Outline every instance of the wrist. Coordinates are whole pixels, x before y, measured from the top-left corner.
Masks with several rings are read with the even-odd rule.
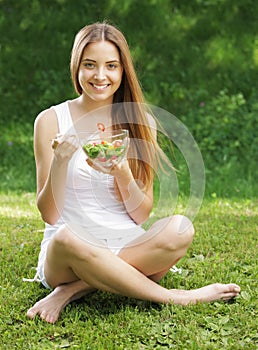
[[[128,162],[129,161],[125,160],[121,162],[119,171],[114,175],[117,183],[120,188],[120,186],[124,187],[128,187],[128,186],[134,179],[133,175]]]

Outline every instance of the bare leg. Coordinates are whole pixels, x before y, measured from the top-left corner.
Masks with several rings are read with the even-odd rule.
[[[66,228],[59,231],[50,243],[45,268],[45,272],[48,283],[57,288],[50,295],[34,305],[28,312],[28,317],[33,317],[38,313],[42,319],[52,323],[56,321],[63,307],[68,303],[84,293],[91,291],[95,288],[140,299],[163,303],[172,303],[186,305],[190,303],[205,302],[221,299],[225,300],[238,295],[240,288],[234,284],[223,285],[215,284],[191,291],[175,290],[169,290],[155,283],[165,274],[167,270],[179,260],[185,253],[193,237],[193,229],[189,222],[184,222],[185,228],[182,233],[182,217],[177,216],[172,219],[161,220],[153,226],[148,234],[155,233],[148,241],[144,240],[133,246],[125,248],[120,252],[119,258],[106,249],[88,245],[76,237]]]
[[[48,255],[45,267],[45,275],[49,284],[55,288],[61,284],[74,282],[79,279],[84,281],[95,288],[113,293],[145,300],[151,300],[155,302],[170,302],[170,292],[166,289],[158,285],[140,272],[107,249],[88,245],[72,235],[69,231],[62,231],[62,239],[69,239],[69,244],[63,243],[56,238],[49,244]]]
[[[58,319],[61,312],[65,307],[69,303],[80,298],[89,293],[93,292],[95,289],[91,287],[84,282],[79,280],[74,282],[58,286],[48,295],[44,298],[39,301],[31,308],[27,311],[27,315],[29,318],[33,318],[38,315],[44,320],[50,323],[55,323]]]
[[[187,218],[175,216],[168,222],[168,218],[162,219],[154,224],[149,231],[150,235],[161,230],[161,235],[156,235],[151,239],[140,244],[137,244],[137,240],[129,247],[123,249],[120,253],[121,258],[131,265],[139,269],[144,273],[148,275],[150,279],[157,282],[167,273],[170,268],[178,262],[184,256],[193,237],[193,228]],[[216,283],[193,290],[180,290],[172,289],[170,290],[172,297],[171,302],[175,304],[187,305],[188,304],[195,304],[199,302],[209,302],[217,300],[228,300],[238,295],[240,291],[240,287],[234,283],[226,284]],[[167,267],[162,270],[162,265]]]

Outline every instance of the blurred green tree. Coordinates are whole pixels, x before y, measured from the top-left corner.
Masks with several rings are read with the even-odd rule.
[[[223,159],[230,157],[239,158],[239,148],[242,154],[250,153],[250,159],[257,157],[256,144],[258,79],[258,2],[251,0],[195,0],[190,2],[185,0],[127,0],[120,2],[113,0],[76,0],[25,0],[21,1],[9,0],[0,0],[0,127],[10,123],[32,123],[37,113],[51,105],[72,97],[74,93],[69,74],[69,57],[75,33],[85,24],[106,19],[115,24],[125,33],[132,51],[139,76],[148,101],[169,111],[184,121],[196,138],[203,152],[209,152],[210,158]],[[239,95],[245,103],[239,103]],[[220,94],[226,94],[226,98],[222,99]],[[214,123],[218,124],[214,130]]]

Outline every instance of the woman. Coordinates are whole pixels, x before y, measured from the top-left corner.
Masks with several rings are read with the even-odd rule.
[[[163,288],[157,283],[186,252],[193,238],[194,229],[190,221],[184,216],[176,215],[157,221],[147,232],[140,226],[149,216],[153,203],[153,195],[152,190],[155,161],[160,153],[156,140],[152,119],[142,108],[143,96],[133,66],[129,50],[125,39],[121,32],[113,26],[103,23],[96,23],[83,28],[76,36],[71,57],[71,73],[75,88],[79,97],[50,108],[42,112],[35,121],[35,156],[37,172],[37,205],[46,226],[37,269],[37,277],[45,287],[52,289],[51,293],[28,310],[27,315],[31,318],[38,314],[43,320],[52,323],[56,322],[63,308],[70,302],[98,289],[130,297],[161,303],[172,303],[186,305],[190,303],[207,302],[220,299],[226,300],[238,295],[241,289],[235,284],[214,284],[197,289],[188,291]],[[70,135],[80,131],[95,132],[97,123],[114,128],[127,128],[130,136],[130,145],[127,159],[118,163],[114,162],[109,173],[86,158],[77,143]],[[100,189],[96,197],[91,189],[97,187]],[[136,140],[142,141],[146,147],[140,147]],[[109,204],[103,207],[101,198]],[[128,103],[128,109],[122,103]]]

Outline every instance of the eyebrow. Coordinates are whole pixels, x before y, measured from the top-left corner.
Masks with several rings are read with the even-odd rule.
[[[83,61],[82,62],[86,61],[93,62],[95,63],[96,61],[92,59],[86,58],[81,60]],[[115,62],[120,63],[120,61],[115,59],[113,60],[108,61],[105,63],[111,63]]]

